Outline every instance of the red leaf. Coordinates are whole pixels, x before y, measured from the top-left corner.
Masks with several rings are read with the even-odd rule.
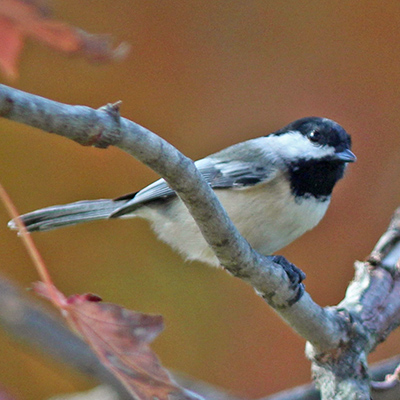
[[[55,49],[70,54],[80,54],[92,61],[101,62],[105,62],[120,59],[125,57],[129,51],[129,47],[126,43],[122,43],[114,49],[110,35],[92,35],[70,25],[50,18],[48,11],[44,9],[38,1],[10,0],[0,0],[0,66],[8,77],[12,78],[17,76],[17,59],[23,44],[23,40],[25,36],[33,37]]]
[[[152,400],[156,399],[167,400],[173,395],[190,399],[190,395],[172,381],[167,371],[161,365],[157,357],[147,345],[163,330],[162,316],[151,315],[134,312],[113,304],[100,302],[99,297],[91,294],[84,295],[74,295],[59,303],[65,317],[73,329],[79,333],[95,352],[101,361],[126,387],[139,400]],[[36,292],[48,298],[54,298],[54,293],[50,293],[47,286],[41,282],[35,285]],[[62,295],[57,290],[60,300]],[[52,288],[52,292],[58,289]]]
[[[55,287],[45,264],[18,214],[16,209],[7,193],[0,183],[0,196],[10,214],[15,220],[24,243],[43,281],[34,284],[34,289],[37,293],[51,301],[61,312],[72,328],[89,344],[105,367],[109,369],[125,386],[135,399],[144,400],[170,400],[171,398],[191,400],[199,400],[200,397],[181,388],[172,381],[167,371],[160,364],[157,357],[147,345],[163,330],[163,317],[133,312],[116,305],[108,303],[102,303],[100,297],[92,294],[74,295],[67,298]]]
[[[10,80],[16,79],[18,74],[17,69],[17,64],[19,56],[23,46],[23,37],[22,33],[18,30],[12,22],[7,19],[0,17],[0,43],[1,41],[0,50],[0,67],[7,78],[12,79]]]

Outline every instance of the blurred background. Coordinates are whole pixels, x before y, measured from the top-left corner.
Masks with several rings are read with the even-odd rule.
[[[312,115],[329,117],[340,123],[352,136],[357,163],[350,166],[346,177],[336,188],[330,209],[320,226],[280,252],[307,273],[306,289],[321,306],[338,304],[353,276],[353,261],[366,257],[388,224],[391,215],[400,202],[400,3],[396,1],[331,2],[255,0],[251,1],[135,0],[54,0],[50,3],[56,17],[92,33],[110,33],[119,41],[128,41],[133,48],[127,59],[119,63],[97,66],[78,58],[70,58],[28,39],[20,62],[20,79],[11,86],[65,103],[87,105],[94,108],[122,99],[122,115],[151,129],[193,159],[201,158],[226,146],[273,131],[298,118]],[[309,363],[304,356],[304,343],[245,283],[199,263],[187,263],[154,237],[145,221],[124,221],[112,220],[34,235],[35,240],[59,288],[67,294],[93,292],[105,299],[139,311],[164,315],[167,328],[152,346],[166,366],[224,388],[236,394],[254,398],[310,381]],[[85,199],[115,197],[141,188],[157,178],[156,174],[118,149],[85,148],[67,140],[10,121],[0,120],[0,179],[22,213],[50,205]],[[73,392],[90,388],[95,383],[14,340],[0,331],[0,381],[20,400],[37,400],[62,392]],[[0,244],[1,274],[28,288],[38,277],[17,235],[6,228],[8,214],[0,207]],[[400,352],[400,332],[396,332],[369,357],[371,362]]]

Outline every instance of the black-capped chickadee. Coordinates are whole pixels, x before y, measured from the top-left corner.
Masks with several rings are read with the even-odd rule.
[[[196,162],[196,166],[213,189],[235,225],[254,249],[265,255],[271,255],[317,225],[324,215],[329,205],[333,187],[343,176],[348,162],[353,162],[357,159],[351,151],[351,139],[344,129],[334,121],[325,118],[310,117],[300,119],[269,135],[246,141],[229,147]],[[22,219],[29,231],[43,231],[74,224],[101,219],[139,217],[150,221],[157,236],[190,260],[199,260],[215,266],[219,265],[217,258],[202,236],[195,222],[182,202],[164,180],[160,179],[138,192],[113,199],[90,200],[45,208],[23,215]],[[16,229],[15,221],[9,221],[9,227]]]

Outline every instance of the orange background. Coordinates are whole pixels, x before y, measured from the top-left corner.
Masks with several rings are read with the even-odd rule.
[[[133,45],[129,57],[121,63],[96,66],[78,58],[70,58],[29,40],[22,55],[19,81],[13,84],[17,88],[62,102],[98,107],[122,99],[122,115],[144,125],[169,141],[191,158],[198,159],[233,143],[271,132],[297,118],[311,115],[326,116],[342,124],[352,136],[358,162],[351,166],[345,179],[337,187],[327,216],[318,227],[281,252],[307,273],[306,288],[319,305],[332,305],[340,301],[353,274],[352,261],[365,258],[385,228],[400,199],[400,5],[398,1],[327,2],[254,0],[250,1],[159,1],[109,0],[97,1],[60,0],[51,2],[57,17],[93,33],[109,33]],[[248,285],[227,275],[224,271],[208,268],[199,263],[185,264],[178,255],[156,240],[145,222],[137,220],[100,222],[33,236],[58,285],[66,294],[88,292],[98,293],[105,299],[140,311],[164,314],[167,329],[152,345],[165,365],[244,396],[257,397],[310,381],[309,363],[304,356],[304,341],[290,330]],[[45,206],[85,199],[116,196],[139,189],[158,177],[153,172],[117,149],[102,150],[82,147],[67,140],[5,120],[0,120],[0,178],[22,213]],[[18,399],[43,399],[54,394],[88,389],[94,384],[64,366],[54,362],[0,332],[0,382],[12,390]],[[27,288],[37,276],[18,238],[5,227],[9,217],[0,206],[0,253],[2,273]],[[398,353],[400,347],[398,331],[371,356],[371,362]]]

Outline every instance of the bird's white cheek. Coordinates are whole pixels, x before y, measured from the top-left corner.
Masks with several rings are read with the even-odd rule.
[[[277,154],[284,159],[288,160],[309,159],[319,159],[328,156],[333,155],[335,151],[334,147],[326,146],[319,146],[313,143],[303,135],[298,132],[294,131],[284,135],[274,136],[272,135],[264,138],[260,138],[263,142],[264,151],[270,155],[268,156],[274,158]]]

